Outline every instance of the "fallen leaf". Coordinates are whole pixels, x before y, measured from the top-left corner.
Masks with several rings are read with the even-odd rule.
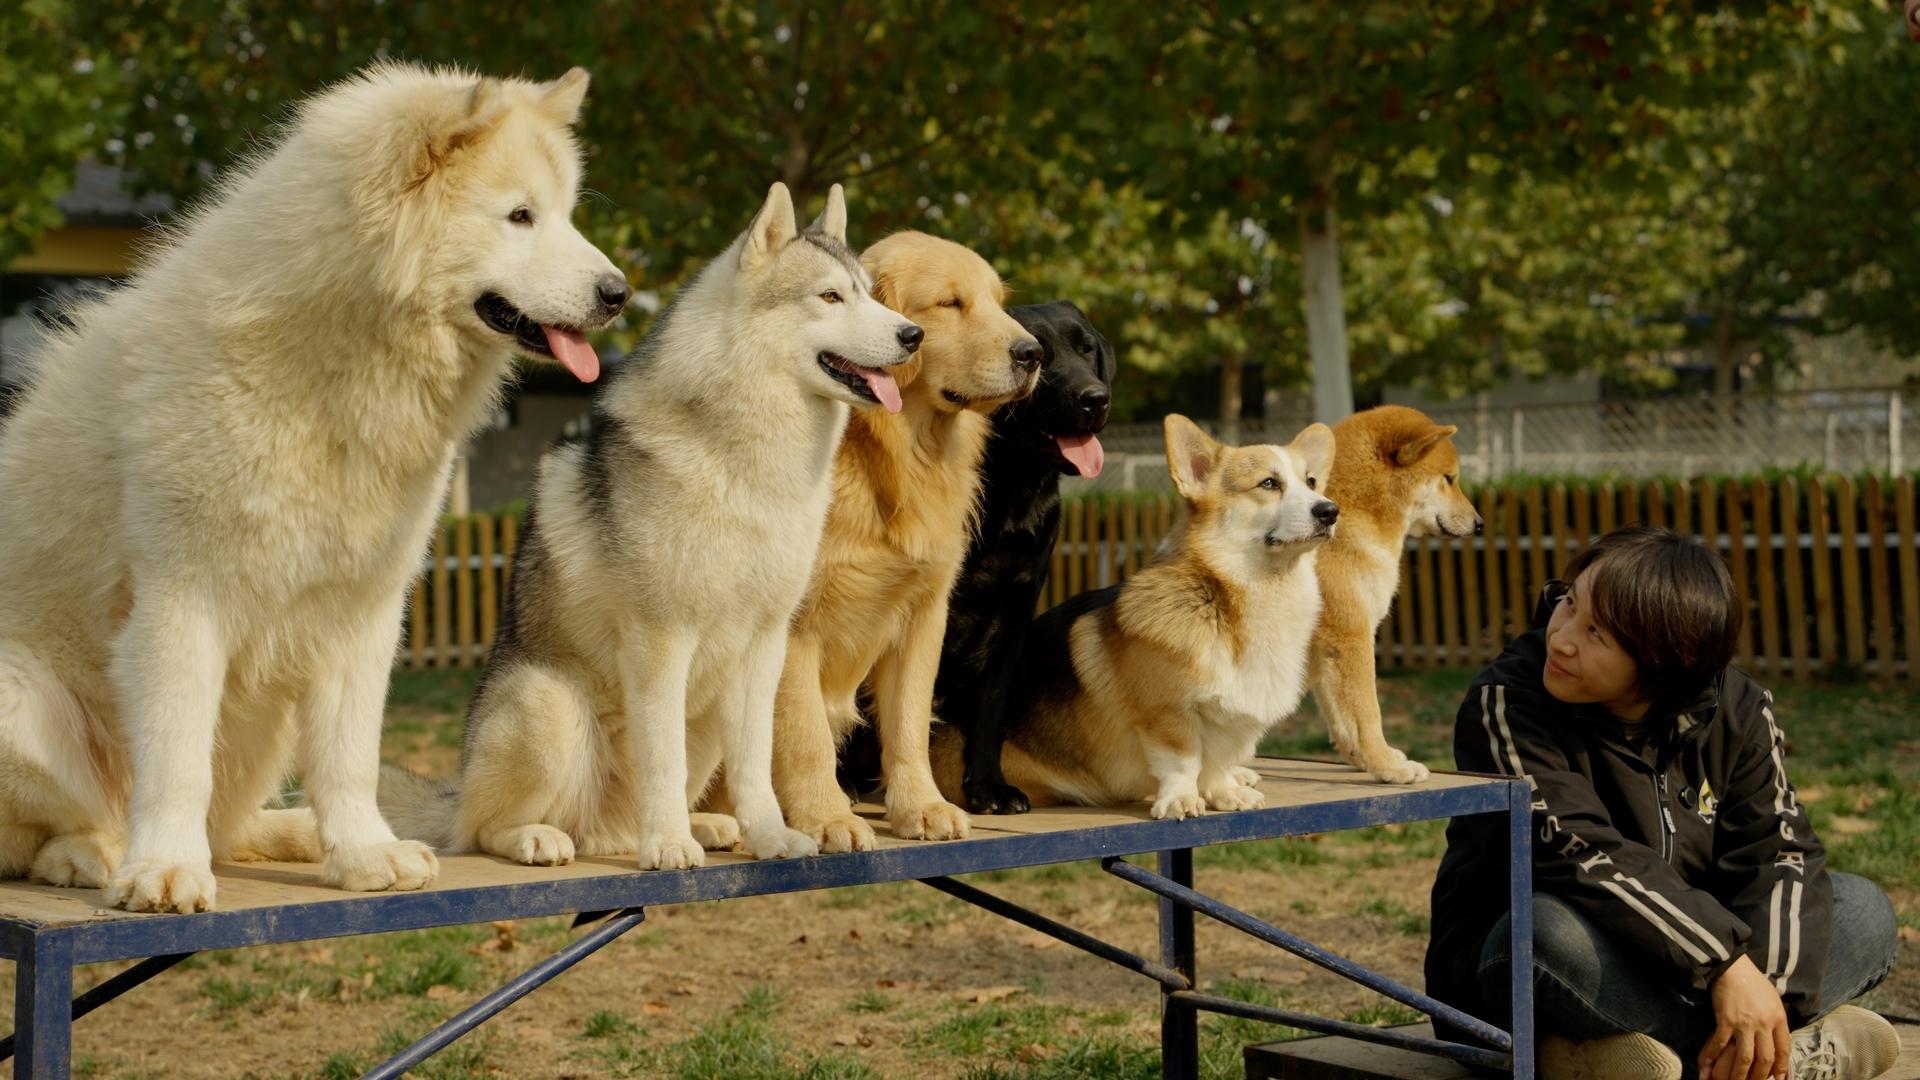
[[[970,1002],[983,1003],[1000,1001],[1023,992],[1023,987],[1012,985],[983,988],[967,991],[962,991],[962,995]]]
[[[857,929],[849,929],[848,936],[850,940],[858,940],[862,937]]]
[[[1029,1043],[1017,1049],[1014,1055],[1017,1061],[1024,1063],[1030,1063],[1051,1058],[1056,1052],[1054,1048],[1036,1043]]]
[[[1834,815],[1826,822],[1826,831],[1831,834],[1846,836],[1871,832],[1877,828],[1878,824],[1870,819],[1847,815]]]
[[[802,933],[789,944],[805,944],[808,940],[808,934]]]
[[[370,971],[363,974],[359,983],[363,989],[370,989],[374,985],[375,977],[374,973]]]
[[[862,1036],[856,1031],[849,1031],[836,1034],[831,1041],[833,1045],[851,1047],[861,1045]]]
[[[664,1002],[649,1000],[642,1003],[642,1012],[646,1015],[664,1015],[670,1011],[670,1007]]]
[[[896,981],[889,979],[878,979],[875,984],[880,988],[893,988],[897,986]]]
[[[424,995],[426,999],[435,1001],[449,999],[457,995],[458,991],[446,984],[436,984],[431,986],[426,990]]]
[[[1920,927],[1906,926],[1904,925],[1897,928],[1897,936],[1900,941],[1911,942],[1920,942]]]
[[[304,958],[307,962],[318,965],[329,965],[333,963],[334,953],[330,945],[307,952]]]

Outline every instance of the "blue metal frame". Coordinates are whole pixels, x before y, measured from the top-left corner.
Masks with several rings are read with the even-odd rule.
[[[1420,1039],[1414,1048],[1509,1069],[1518,1080],[1532,1080],[1530,793],[1523,782],[1499,776],[1467,787],[1411,789],[1356,785],[1351,795],[1308,804],[1200,816],[1182,821],[1136,821],[1055,832],[1003,835],[816,857],[556,880],[530,875],[526,883],[357,897],[276,907],[53,926],[0,918],[0,956],[16,960],[15,1077],[68,1077],[73,1021],[197,951],[570,913],[619,913],[440,1026],[368,1076],[399,1075],[641,922],[647,906],[915,879],[1156,980],[1162,991],[1163,1074],[1184,1080],[1197,1076],[1199,1011],[1224,1012],[1403,1045],[1406,1037],[1198,993],[1193,930],[1196,910],[1286,947],[1318,951],[1308,957],[1408,1003],[1429,999],[1191,890],[1193,847],[1473,814],[1505,813],[1511,821],[1514,973],[1512,1033],[1485,1026],[1511,1054]],[[1160,896],[1160,959],[1148,960],[950,878],[960,874],[1093,859],[1101,859],[1111,872]],[[74,1000],[73,968],[80,964],[127,959],[145,961]],[[1158,853],[1158,874],[1119,861],[1120,856]]]

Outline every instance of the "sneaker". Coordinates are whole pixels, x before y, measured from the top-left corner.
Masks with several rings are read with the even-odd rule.
[[[1791,1080],[1871,1080],[1895,1066],[1900,1053],[1899,1035],[1888,1021],[1871,1011],[1852,1005],[1842,1005],[1813,1023],[1792,1033]]]
[[[1540,1077],[1544,1080],[1681,1080],[1683,1073],[1682,1063],[1675,1051],[1646,1034],[1631,1033],[1586,1040],[1577,1040],[1549,1033],[1542,1038],[1539,1051]]]

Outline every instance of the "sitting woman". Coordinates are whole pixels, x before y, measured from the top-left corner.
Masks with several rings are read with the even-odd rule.
[[[1525,777],[1534,793],[1534,969],[1541,1072],[1546,1080],[1681,1077],[1683,1057],[1713,1080],[1873,1077],[1895,1064],[1898,1036],[1883,1018],[1849,1003],[1886,977],[1895,953],[1895,914],[1885,893],[1864,878],[1825,870],[1825,853],[1784,771],[1781,733],[1767,692],[1729,664],[1743,614],[1720,556],[1666,529],[1633,526],[1606,535],[1570,560],[1566,583],[1550,584],[1534,625],[1475,680],[1458,714],[1454,748],[1459,769]],[[1498,1024],[1509,1015],[1506,823],[1481,815],[1453,820],[1435,888],[1426,975],[1431,995]]]

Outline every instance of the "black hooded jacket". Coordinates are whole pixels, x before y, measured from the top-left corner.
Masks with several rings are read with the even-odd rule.
[[[1474,681],[1456,717],[1455,758],[1460,770],[1524,776],[1533,790],[1534,889],[1563,899],[1601,929],[1636,949],[1679,987],[1703,990],[1744,952],[1780,992],[1795,1027],[1816,1017],[1831,929],[1831,890],[1822,847],[1783,769],[1783,737],[1773,714],[1771,695],[1734,667],[1728,667],[1700,698],[1681,708],[1648,713],[1646,736],[1637,748],[1627,741],[1619,722],[1601,707],[1567,705],[1544,689],[1545,617],[1566,587],[1555,582],[1545,596],[1533,630],[1517,639]],[[1432,936],[1424,966],[1430,995],[1499,1024],[1480,999],[1476,976],[1482,945],[1508,905],[1506,822],[1492,815],[1454,818],[1432,896]]]

